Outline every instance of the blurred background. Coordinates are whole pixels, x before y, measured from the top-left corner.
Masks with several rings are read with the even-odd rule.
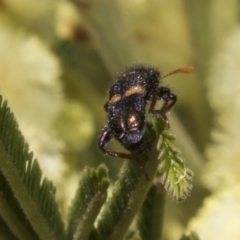
[[[165,74],[177,68],[191,65],[196,69],[191,75],[175,75],[163,80],[163,85],[169,87],[178,97],[178,101],[169,115],[171,127],[170,131],[177,135],[177,144],[183,153],[187,166],[194,171],[194,188],[190,198],[184,203],[176,204],[167,195],[164,228],[164,239],[169,240],[179,238],[185,230],[195,230],[202,239],[240,239],[240,186],[239,182],[240,164],[240,33],[239,16],[240,2],[235,0],[224,1],[156,0],[42,0],[0,0],[0,87],[2,96],[8,100],[10,108],[14,113],[22,132],[39,162],[45,174],[58,187],[57,196],[63,215],[67,216],[66,210],[75,192],[80,174],[85,166],[97,166],[103,162],[108,166],[110,178],[115,181],[123,160],[106,157],[98,149],[97,140],[106,121],[106,114],[102,108],[107,100],[107,90],[115,80],[115,74],[134,64],[141,63],[155,67]],[[117,149],[119,145],[113,141],[113,147]]]

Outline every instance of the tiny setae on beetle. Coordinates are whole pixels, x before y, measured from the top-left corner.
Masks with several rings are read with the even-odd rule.
[[[108,115],[108,120],[99,139],[98,145],[102,152],[107,155],[126,159],[137,160],[136,153],[144,136],[145,128],[145,114],[147,101],[150,101],[150,106],[148,112],[161,117],[166,123],[166,127],[169,128],[169,123],[166,114],[177,101],[177,96],[171,93],[169,88],[159,85],[161,79],[176,73],[190,73],[193,71],[193,67],[187,67],[176,70],[162,76],[160,72],[153,68],[141,65],[137,65],[129,68],[117,75],[115,84],[112,85],[109,90],[109,99],[104,106],[104,108]],[[106,150],[105,147],[112,137],[118,140],[130,153],[126,153]],[[163,103],[160,109],[156,109],[156,104],[158,100],[162,100]],[[148,176],[143,166],[140,166],[147,180],[148,180]]]

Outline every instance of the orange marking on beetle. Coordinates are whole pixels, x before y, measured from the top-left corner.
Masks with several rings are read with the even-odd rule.
[[[121,95],[120,94],[116,94],[112,96],[112,97],[109,101],[110,104],[112,104],[119,101],[120,99],[121,101]]]
[[[127,90],[124,94],[124,97],[127,97],[131,95],[136,93],[145,94],[145,87],[141,85],[136,85],[138,86],[133,86]]]

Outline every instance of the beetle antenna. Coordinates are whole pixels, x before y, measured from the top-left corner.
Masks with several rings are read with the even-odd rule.
[[[188,66],[183,68],[177,69],[175,70],[162,76],[161,79],[162,79],[174,74],[179,73],[189,74],[193,72],[194,68],[193,66]]]

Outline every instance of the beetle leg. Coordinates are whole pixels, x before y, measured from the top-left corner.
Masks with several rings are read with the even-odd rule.
[[[172,108],[175,104],[177,100],[177,96],[176,95],[171,93],[170,89],[166,87],[162,87],[158,88],[157,94],[158,98],[163,99],[164,103],[161,109],[161,111],[166,113],[167,112]]]
[[[107,150],[104,148],[106,144],[110,141],[111,137],[111,135],[110,131],[106,128],[105,128],[101,135],[99,139],[98,145],[101,151],[105,154],[109,156],[117,157],[120,158],[124,158],[132,160],[135,160],[136,158],[135,156],[131,154],[118,152],[112,151]]]
[[[127,159],[134,160],[136,160],[137,164],[138,164],[140,169],[144,175],[147,181],[148,179],[149,181],[149,177],[144,167],[141,163],[137,158],[137,157],[132,154],[123,153],[112,151],[107,150],[104,148],[106,144],[110,141],[111,137],[111,135],[110,131],[106,128],[105,128],[101,135],[99,139],[98,145],[101,151],[105,154],[109,156],[110,156]]]
[[[169,122],[167,117],[166,114],[173,106],[176,102],[177,100],[177,96],[171,93],[170,89],[166,87],[159,87],[158,89],[154,91],[153,95],[152,100],[149,111],[150,112],[154,114],[159,114],[165,121],[168,128],[169,128]],[[161,108],[162,109],[155,109],[155,106],[158,99],[162,99],[164,102]]]

